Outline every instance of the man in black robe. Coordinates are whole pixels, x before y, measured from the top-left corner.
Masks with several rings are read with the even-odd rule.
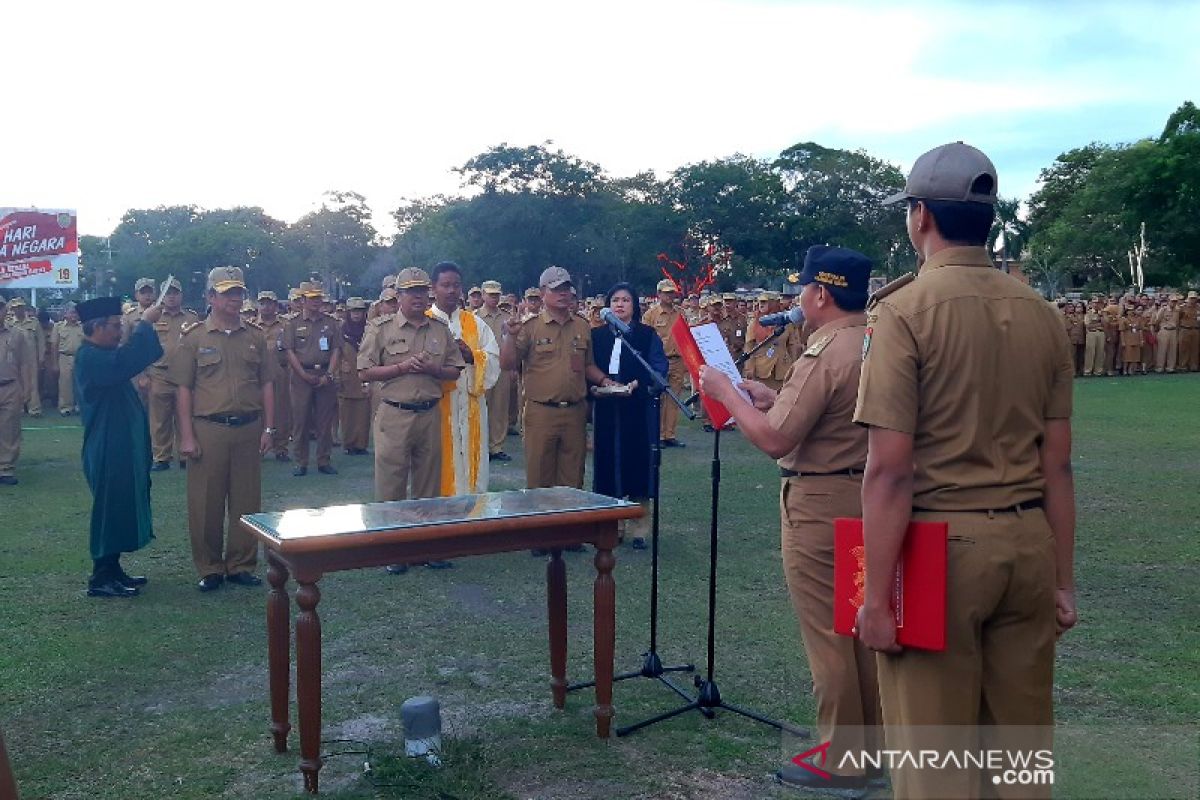
[[[121,311],[119,298],[98,298],[80,304],[77,308],[86,339],[75,356],[75,387],[84,429],[82,456],[83,469],[93,496],[90,530],[90,550],[94,565],[86,594],[93,597],[134,597],[148,579],[126,575],[119,561],[121,554],[143,548],[153,537],[150,498],[150,475],[151,455],[147,414],[131,381],[164,353],[153,326],[163,311],[159,304],[147,309],[132,330],[125,344],[121,345]]]

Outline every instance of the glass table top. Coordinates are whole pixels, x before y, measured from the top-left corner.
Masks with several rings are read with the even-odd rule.
[[[281,512],[266,512],[247,515],[242,518],[258,530],[279,541],[288,541],[488,520],[550,515],[563,513],[631,507],[635,504],[622,500],[567,487],[553,487],[461,496],[337,506],[314,509],[294,509]]]

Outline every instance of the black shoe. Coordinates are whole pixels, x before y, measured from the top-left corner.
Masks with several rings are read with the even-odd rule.
[[[224,583],[225,577],[220,574],[214,573],[205,576],[198,582],[197,587],[200,592],[210,592],[219,588]]]
[[[549,551],[546,549],[537,548],[530,550],[530,555],[534,557],[545,557],[549,555]]]
[[[144,576],[130,576],[122,570],[117,576],[116,580],[125,586],[135,588],[145,586],[148,582],[148,578]]]
[[[683,448],[687,445],[674,438],[669,439],[663,439],[661,442],[661,446],[665,448]]]
[[[715,433],[715,428],[711,424],[705,423],[703,426],[703,430],[708,433]]]
[[[402,575],[408,572],[409,566],[406,564],[395,564],[386,566],[385,570],[388,575]]]
[[[350,448],[343,451],[348,455],[354,456],[361,455],[365,455],[369,452],[364,448]]]
[[[103,583],[93,583],[89,580],[89,585],[87,591],[87,596],[91,597],[114,598],[130,598],[138,596],[140,592],[137,588],[126,585],[115,579],[112,579]]]
[[[339,472],[331,465],[320,465],[317,467],[317,471],[322,474],[331,475],[335,475]]]
[[[307,476],[307,466],[296,466],[292,472],[293,476],[298,477]]]
[[[246,587],[253,587],[262,585],[262,579],[250,572],[244,572],[227,575],[226,581],[230,583]]]
[[[639,550],[643,550],[647,549],[647,544],[645,539],[641,537],[636,537],[632,539],[631,545],[632,549]]]
[[[431,561],[425,562],[424,566],[429,569],[438,570],[442,570],[454,568],[454,562],[446,560],[439,560],[437,561]]]
[[[155,461],[149,471],[155,472],[162,471],[167,471],[170,469],[171,465],[169,461]]]
[[[0,485],[17,485],[19,481],[15,476],[0,476]]]
[[[292,457],[286,452],[277,452],[275,455],[275,460],[279,462],[290,462]]]
[[[503,451],[499,451],[489,455],[489,461],[493,461],[508,462],[512,461],[512,457]]]
[[[827,778],[813,771],[795,764],[789,763],[776,772],[776,778],[779,783],[793,788],[819,790],[823,789],[834,790],[860,790],[867,788],[867,779],[863,776],[847,776],[831,775]]]

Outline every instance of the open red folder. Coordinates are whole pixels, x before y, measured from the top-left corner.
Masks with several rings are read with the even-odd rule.
[[[946,618],[947,549],[948,524],[943,522],[913,522],[909,524],[895,575],[892,605],[897,621],[897,641],[901,646],[937,651],[945,650]],[[834,631],[852,637],[858,610],[862,606],[865,587],[865,552],[862,520],[858,518],[836,518],[834,523]]]
[[[699,368],[706,363],[686,320],[681,313],[672,327],[671,333],[677,345],[680,354],[689,371],[693,386],[700,391]],[[712,399],[701,392],[700,398],[711,425],[718,429],[722,429],[732,417],[724,405]]]

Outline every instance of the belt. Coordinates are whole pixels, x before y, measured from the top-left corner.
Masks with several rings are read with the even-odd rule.
[[[568,408],[576,405],[583,401],[543,401],[533,400],[532,402],[545,406],[559,408]]]
[[[416,403],[409,403],[392,401],[387,399],[381,401],[390,406],[404,410],[416,412],[423,412],[431,409],[438,405],[440,398]]]
[[[303,365],[303,369],[307,371],[324,371],[328,369],[328,365]]]
[[[938,513],[983,513],[992,514],[1021,512],[1036,509],[1041,509],[1045,506],[1042,497],[1034,500],[1024,502],[1001,508],[981,509],[930,509],[913,506],[913,512]]]
[[[784,479],[793,478],[821,477],[836,476],[857,477],[863,475],[863,470],[851,468],[830,472],[824,472],[820,473],[808,472],[803,473],[781,467],[779,469],[780,477]]]
[[[234,427],[241,427],[259,420],[259,412],[251,412],[243,415],[237,415],[217,414],[198,417],[207,421]]]
[[[1175,330],[1175,326],[1164,326],[1163,325],[1162,330]]]

